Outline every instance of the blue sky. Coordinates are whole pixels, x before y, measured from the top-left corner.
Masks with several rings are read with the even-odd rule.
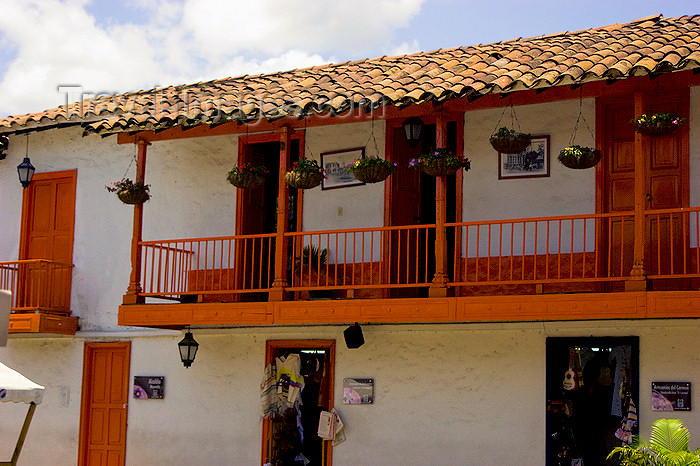
[[[0,116],[38,111],[65,103],[66,94],[59,92],[58,86],[72,85],[76,91],[67,96],[72,100],[83,97],[248,74],[277,71],[326,63],[497,41],[622,23],[659,13],[668,17],[700,13],[698,0],[633,1],[621,0],[558,1],[546,0],[535,1],[379,0],[314,0],[291,2],[287,0],[123,0],[0,0],[0,107]]]

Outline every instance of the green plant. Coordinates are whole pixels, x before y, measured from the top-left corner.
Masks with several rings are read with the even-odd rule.
[[[601,154],[599,150],[587,147],[583,147],[578,145],[564,147],[560,152],[558,158],[561,163],[569,168],[578,169],[584,169],[593,167],[601,160]]]
[[[493,143],[496,141],[519,141],[526,142],[528,146],[532,138],[532,134],[516,132],[515,130],[505,127],[501,127],[494,133],[490,137],[490,142]]]
[[[346,170],[347,172],[351,172],[355,169],[361,168],[378,167],[384,167],[390,169],[392,173],[395,171],[397,164],[393,162],[376,157],[357,158],[353,163],[347,165]]]
[[[674,130],[685,122],[685,118],[680,117],[678,114],[671,112],[667,113],[656,113],[650,116],[643,114],[639,117],[630,121],[634,126],[636,131],[641,132],[666,132]]]
[[[121,201],[128,204],[140,204],[150,199],[150,185],[146,185],[140,181],[134,182],[127,178],[121,179],[123,180],[112,182],[104,187],[110,192],[115,192]]]
[[[312,173],[323,172],[322,168],[316,160],[310,159],[299,159],[293,163],[290,172],[299,173]]]
[[[312,245],[303,246],[301,257],[297,258],[297,267],[311,267],[311,269],[316,269],[327,264],[329,250],[325,248],[319,251],[319,247]]]
[[[431,151],[409,161],[409,167],[418,168],[422,168],[426,165],[437,161],[441,161],[450,166],[455,166],[464,168],[465,170],[469,170],[471,166],[470,160],[462,156],[457,155],[452,151],[445,148],[438,148]]]
[[[255,165],[241,164],[231,169],[228,173],[228,177],[232,176],[249,173],[258,176],[263,176],[269,173],[269,170],[265,166],[261,165]]]
[[[690,433],[679,419],[659,419],[652,424],[650,442],[639,436],[635,436],[631,445],[613,448],[607,459],[618,459],[623,466],[681,466],[700,465],[700,450],[690,451],[688,447]]]

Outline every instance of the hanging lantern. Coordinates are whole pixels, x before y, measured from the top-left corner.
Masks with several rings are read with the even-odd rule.
[[[178,344],[181,360],[185,368],[189,368],[192,364],[195,359],[199,344],[193,337],[192,333],[188,331],[185,336]]]
[[[19,180],[23,188],[28,187],[33,177],[35,171],[35,167],[31,163],[28,154],[29,135],[27,133],[27,141],[26,152],[24,160],[17,167],[18,172]]]
[[[411,117],[404,121],[402,125],[408,142],[411,147],[416,147],[420,139],[423,123],[421,119],[416,117]]]

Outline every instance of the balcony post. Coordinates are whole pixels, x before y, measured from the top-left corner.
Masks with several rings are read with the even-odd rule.
[[[447,290],[446,285],[448,280],[446,255],[447,253],[445,221],[446,223],[446,190],[447,176],[436,176],[435,198],[436,204],[435,214],[436,218],[435,223],[435,272],[429,290],[429,297],[443,297],[447,295]],[[445,147],[446,139],[446,122],[443,113],[439,112],[436,119],[436,148]]]
[[[275,243],[274,279],[269,294],[269,301],[281,301],[285,299],[286,295],[285,288],[287,285],[287,250],[286,243],[287,239],[284,235],[287,230],[287,226],[289,217],[288,204],[288,189],[285,179],[285,174],[288,169],[290,157],[291,143],[291,131],[288,126],[284,126],[279,130],[280,138],[280,156],[278,178],[277,222]]]
[[[647,289],[645,265],[645,247],[646,227],[644,214],[646,202],[646,167],[644,150],[645,146],[645,136],[639,132],[635,132],[634,149],[635,170],[634,177],[634,235],[633,266],[631,270],[630,277],[625,284],[625,291],[641,291]],[[634,93],[634,118],[638,117],[645,112],[645,103],[643,91],[639,90]]]
[[[133,226],[131,248],[131,270],[130,281],[126,293],[123,298],[123,304],[139,304],[144,302],[144,298],[138,294],[142,292],[141,281],[141,271],[142,249],[141,245],[142,237],[143,209],[143,204],[134,204]],[[147,147],[151,144],[143,139],[138,139],[136,143],[138,148],[137,159],[135,182],[145,182],[145,170]]]

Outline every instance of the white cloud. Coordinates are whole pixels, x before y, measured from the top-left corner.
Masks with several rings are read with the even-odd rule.
[[[245,74],[256,74],[310,66],[334,61],[334,56],[355,58],[396,51],[417,49],[417,43],[396,45],[391,42],[395,30],[406,26],[419,11],[424,0],[356,0],[352,2],[313,0],[303,3],[275,0],[246,1],[204,0],[151,0],[139,3],[127,2],[125,7],[141,15],[134,23],[107,18],[97,21],[87,10],[100,14],[100,5],[84,0],[0,0],[0,44],[8,44],[15,53],[10,55],[11,61],[0,68],[0,116],[38,111],[65,103],[65,95],[58,93],[57,86],[64,84],[79,85],[91,93],[114,93],[165,85],[202,81]]]

